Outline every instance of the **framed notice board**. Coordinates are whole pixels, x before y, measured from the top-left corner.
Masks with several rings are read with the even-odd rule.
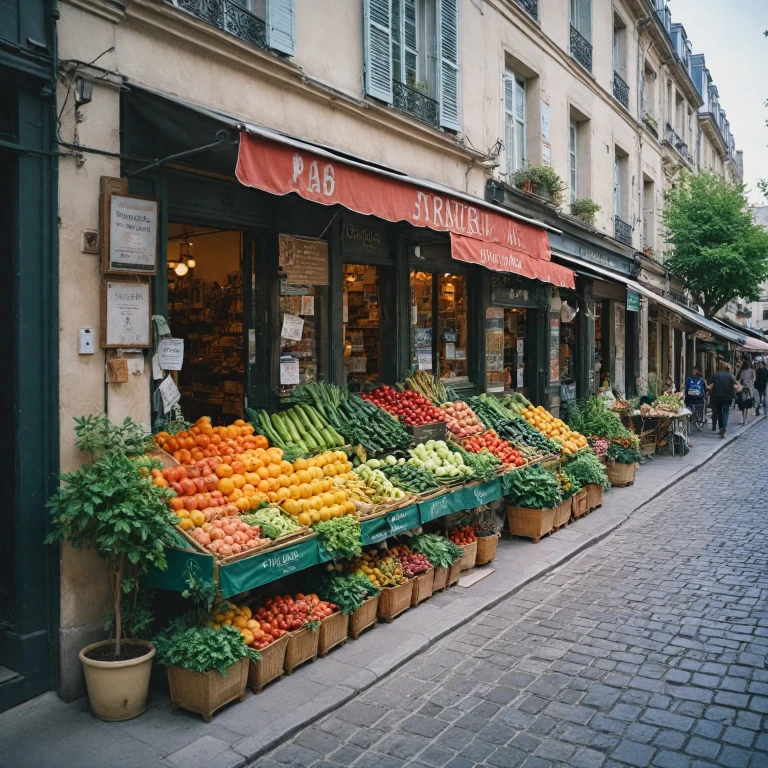
[[[149,282],[135,278],[104,276],[102,280],[101,313],[101,323],[100,334],[101,348],[147,348],[151,346],[151,287]]]

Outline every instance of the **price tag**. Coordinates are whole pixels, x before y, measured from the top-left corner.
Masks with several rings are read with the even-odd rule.
[[[445,354],[446,360],[456,360],[456,351],[454,342],[446,342],[445,347]]]
[[[298,359],[292,359],[288,360],[281,360],[280,365],[280,385],[295,385],[299,384],[299,375],[300,377],[299,363]]]
[[[172,377],[169,375],[159,386],[162,400],[164,413],[168,413],[174,405],[180,401],[180,393]]]
[[[302,318],[294,315],[286,314],[283,317],[283,321],[281,333],[281,338],[291,340],[299,341],[302,339],[304,322]]]
[[[165,371],[178,371],[182,369],[184,353],[184,339],[166,337],[159,341],[157,354],[159,362],[160,368]]]
[[[432,350],[431,349],[417,349],[417,365],[419,370],[432,371]]]

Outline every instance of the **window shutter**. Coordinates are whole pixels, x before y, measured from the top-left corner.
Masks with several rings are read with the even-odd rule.
[[[460,107],[459,14],[459,0],[437,0],[438,59],[439,67],[439,109],[441,126],[457,131],[461,130]]]
[[[405,82],[405,76],[403,70],[402,37],[402,27],[401,0],[391,0],[391,23],[390,27],[391,33],[392,61],[392,72],[393,80],[400,82]]]
[[[506,165],[506,172],[509,174],[515,172],[515,77],[510,73],[504,73],[504,110],[505,114],[504,125],[504,134]]]
[[[620,172],[619,159],[616,155],[614,158],[614,212],[615,216],[620,216],[621,195],[620,184]]]
[[[516,168],[523,168],[526,164],[526,128],[525,81],[517,77],[514,78],[515,88],[515,127],[516,131],[515,144],[515,152]]]
[[[577,166],[578,160],[577,127],[576,123],[571,122],[569,126],[569,174],[570,196],[571,203],[575,201],[577,197]]]
[[[418,37],[416,3],[415,0],[403,0],[403,37],[404,47],[405,83],[412,86],[419,80],[418,57]]]
[[[591,43],[592,39],[592,0],[579,0],[578,5],[578,24],[575,25],[582,36]]]
[[[391,104],[393,100],[392,83],[392,50],[391,27],[391,9],[390,0],[364,0],[364,24],[365,92],[371,96]]]
[[[292,56],[295,54],[295,13],[294,0],[267,0],[266,9],[266,40],[268,47]]]

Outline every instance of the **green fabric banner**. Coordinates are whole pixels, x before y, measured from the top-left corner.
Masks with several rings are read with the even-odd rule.
[[[255,555],[221,567],[219,571],[219,584],[222,595],[226,598],[247,590],[269,583],[294,573],[321,563],[317,537],[275,550],[268,551],[260,555]]]
[[[445,494],[424,502],[418,503],[420,518],[422,524],[446,515],[454,511],[452,498],[455,492]]]
[[[501,483],[497,477],[489,481],[468,487],[462,487],[443,495],[419,504],[420,517],[422,524],[455,512],[471,509],[482,504],[489,503],[503,496]]]
[[[387,520],[387,516],[382,516],[361,523],[362,537],[362,541],[364,545],[374,544],[386,539],[389,535],[389,525]]]
[[[180,592],[187,589],[188,569],[190,565],[199,569],[200,577],[207,581],[213,579],[213,556],[187,550],[165,547],[165,553],[167,561],[167,568],[162,571],[153,566],[142,580],[142,586],[146,587]]]
[[[386,515],[389,527],[390,536],[394,536],[417,527],[421,524],[417,505],[412,505],[407,507],[392,511]]]

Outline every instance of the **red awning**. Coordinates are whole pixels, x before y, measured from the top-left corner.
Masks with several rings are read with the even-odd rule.
[[[574,271],[549,261],[532,259],[524,253],[464,236],[451,233],[452,257],[457,260],[483,266],[493,271],[515,274],[549,283],[558,287],[575,289]]]
[[[417,226],[471,238],[476,241],[491,244],[525,262],[538,261],[550,263],[551,257],[548,238],[544,229],[520,221],[483,205],[474,206],[465,199],[394,178],[345,162],[343,158],[330,158],[327,153],[315,153],[259,136],[241,133],[236,175],[241,184],[278,195],[295,193],[308,200],[327,205],[339,204],[350,210],[367,215],[373,215],[392,222],[405,221]],[[548,279],[537,274],[531,274],[538,279]]]

